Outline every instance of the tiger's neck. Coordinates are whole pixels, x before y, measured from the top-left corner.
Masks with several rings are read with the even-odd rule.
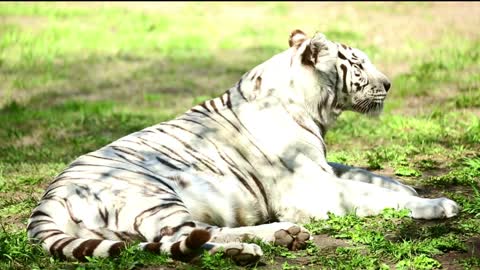
[[[324,137],[329,127],[331,127],[343,110],[338,104],[336,97],[335,80],[327,78],[323,78],[312,69],[306,68],[300,65],[294,65],[294,61],[301,61],[295,57],[295,49],[291,48],[275,56],[244,74],[237,84],[228,91],[231,98],[231,105],[235,107],[240,107],[244,104],[249,103],[261,102],[266,98],[274,97],[278,101],[278,105],[282,106],[285,108],[303,123],[314,123],[320,130],[322,138]]]

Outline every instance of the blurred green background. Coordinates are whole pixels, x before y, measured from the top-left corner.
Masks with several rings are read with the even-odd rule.
[[[434,268],[451,263],[456,267],[477,267],[480,262],[465,255],[473,238],[480,234],[478,216],[480,201],[477,190],[480,174],[480,68],[479,64],[480,46],[480,3],[390,2],[321,3],[305,2],[223,2],[191,3],[183,2],[7,3],[0,3],[0,166],[0,268],[32,268],[60,267],[27,245],[24,233],[27,217],[50,180],[77,156],[96,149],[126,134],[174,117],[203,100],[217,96],[235,84],[242,74],[288,47],[288,37],[291,31],[298,28],[311,35],[318,31],[324,33],[329,39],[347,44],[365,51],[375,65],[393,81],[383,116],[378,119],[370,119],[354,113],[345,113],[327,136],[330,160],[367,168],[399,179],[418,188],[423,196],[450,196],[462,204],[464,210],[457,223],[434,225],[446,227],[461,242],[438,252],[421,251],[413,241],[407,255],[396,258],[392,253],[378,254],[366,243],[374,267]],[[355,255],[338,252],[331,258],[351,258]],[[349,267],[347,262],[333,261],[333,268]],[[292,266],[280,264],[285,270],[300,267],[298,262],[290,261]],[[329,265],[327,260],[312,265]],[[264,267],[272,267],[280,262],[275,261]],[[73,264],[73,268],[90,266]],[[453,251],[454,259],[446,256]],[[363,224],[377,224],[367,220]],[[365,269],[369,265],[356,265]]]

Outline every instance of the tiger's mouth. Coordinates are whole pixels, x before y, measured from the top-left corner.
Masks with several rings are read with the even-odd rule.
[[[386,98],[386,94],[375,94],[372,98],[373,101],[379,103],[383,103]]]

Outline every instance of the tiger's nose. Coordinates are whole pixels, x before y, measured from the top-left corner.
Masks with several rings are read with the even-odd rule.
[[[385,91],[388,92],[391,86],[391,83],[388,81],[384,81],[383,84]]]

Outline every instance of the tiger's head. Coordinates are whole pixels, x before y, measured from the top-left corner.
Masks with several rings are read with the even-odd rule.
[[[383,109],[383,103],[390,88],[391,84],[388,78],[374,67],[365,53],[356,48],[352,48],[346,45],[330,41],[322,33],[317,33],[310,39],[300,30],[296,30],[291,33],[289,40],[289,44],[294,53],[292,59],[292,64],[296,58],[297,65],[304,75],[308,73],[310,78],[313,73],[315,85],[325,85],[330,87],[322,89],[324,96],[319,99],[319,93],[314,93],[320,89],[314,87],[306,93],[304,93],[306,102],[314,102],[309,106],[313,109],[316,106],[327,106],[334,110],[342,111],[349,110],[371,115],[379,115]]]

